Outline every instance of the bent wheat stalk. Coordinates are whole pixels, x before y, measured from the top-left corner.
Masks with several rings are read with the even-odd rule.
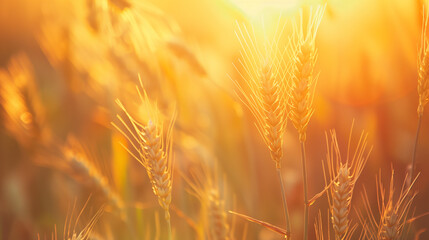
[[[284,26],[280,29],[281,18],[279,18],[275,33],[271,41],[265,36],[264,41],[259,41],[256,37],[253,25],[250,30],[243,24],[238,24],[238,30],[236,34],[242,48],[240,55],[239,64],[234,66],[243,81],[241,82],[233,80],[238,90],[237,95],[244,104],[251,112],[256,119],[256,126],[262,137],[270,152],[271,158],[275,163],[276,168],[280,183],[286,224],[286,231],[290,233],[290,225],[288,209],[281,172],[281,159],[283,155],[282,145],[287,123],[287,114],[288,91],[287,84],[285,83],[287,70],[283,60],[287,47],[281,52],[278,47]]]
[[[325,6],[321,7],[320,6],[315,9],[310,8],[307,28],[304,32],[303,25],[303,14],[301,10],[300,15],[300,20],[299,27],[295,22],[294,27],[293,49],[291,54],[293,58],[293,67],[291,77],[292,81],[291,86],[290,111],[290,118],[298,132],[301,145],[301,156],[303,173],[304,191],[304,239],[307,240],[308,236],[308,204],[308,191],[305,148],[306,134],[307,126],[314,111],[313,104],[314,91],[317,80],[317,76],[314,75],[314,69],[317,57],[317,53],[315,45],[315,40],[316,34],[325,10]]]
[[[160,113],[157,107],[151,103],[143,86],[141,79],[139,78],[142,91],[137,87],[137,91],[143,106],[146,111],[148,118],[139,123],[127,110],[120,100],[116,101],[118,105],[126,115],[130,123],[127,124],[121,116],[117,116],[126,131],[124,131],[116,125],[112,123],[129,141],[133,148],[138,153],[137,156],[128,148],[126,148],[131,155],[146,168],[149,179],[152,185],[153,191],[158,198],[158,202],[165,212],[165,219],[167,223],[169,239],[172,239],[171,232],[170,215],[169,210],[171,201],[172,183],[172,163],[173,159],[172,148],[172,131],[176,116],[175,111],[165,134],[164,122]]]

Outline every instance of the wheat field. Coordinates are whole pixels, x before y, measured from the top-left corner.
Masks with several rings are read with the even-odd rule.
[[[429,239],[429,119],[426,107],[429,100],[429,2],[421,0],[185,0],[181,1],[163,0],[1,0],[0,5],[0,240],[189,240],[301,239],[306,240],[382,240]]]

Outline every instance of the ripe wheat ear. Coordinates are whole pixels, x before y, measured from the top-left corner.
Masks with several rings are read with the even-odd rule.
[[[286,198],[281,172],[281,161],[283,154],[283,141],[286,128],[288,115],[287,106],[289,95],[288,85],[286,79],[288,68],[284,61],[284,56],[289,48],[284,46],[283,51],[279,49],[280,38],[283,32],[285,25],[280,28],[281,17],[278,22],[272,41],[267,37],[262,41],[256,38],[256,34],[253,25],[250,30],[244,25],[237,24],[238,28],[236,34],[242,48],[241,55],[238,66],[234,66],[243,81],[232,80],[238,89],[237,94],[240,99],[247,107],[256,119],[256,126],[265,143],[270,151],[271,158],[275,163],[276,168],[280,183],[286,224],[286,231],[290,234],[290,224]]]
[[[165,217],[168,227],[170,240],[171,238],[170,213],[170,205],[172,197],[172,187],[173,179],[172,164],[173,160],[172,145],[172,132],[176,117],[176,110],[174,112],[166,132],[164,128],[164,121],[158,108],[150,101],[146,92],[143,87],[142,81],[139,76],[141,89],[136,85],[137,91],[148,118],[141,122],[137,121],[124,106],[120,100],[116,101],[119,107],[122,109],[130,123],[126,123],[121,116],[117,116],[122,125],[125,129],[125,131],[120,128],[116,124],[112,123],[129,141],[132,146],[137,153],[137,155],[132,152],[129,148],[125,147],[130,154],[132,156],[145,167],[154,193],[158,198],[158,202],[165,212]]]
[[[334,231],[335,239],[343,239],[348,233],[350,226],[350,222],[349,215],[351,207],[351,202],[355,185],[369,157],[371,150],[367,150],[367,135],[364,131],[361,134],[354,153],[351,156],[350,149],[352,134],[352,129],[350,132],[346,159],[342,162],[341,154],[336,136],[336,132],[333,129],[330,133],[330,143],[328,138],[328,134],[326,134],[327,146],[327,156],[326,167],[324,163],[323,166],[326,187],[332,182],[333,183],[327,192],[332,224]]]
[[[395,197],[394,178],[394,170],[392,170],[389,187],[387,190],[382,183],[381,170],[376,180],[378,214],[376,215],[372,209],[372,205],[365,189],[362,195],[367,217],[357,211],[359,220],[363,226],[368,240],[389,240],[406,239],[407,237],[410,226],[413,221],[413,215],[410,211],[417,192],[412,190],[413,186],[416,181],[417,177],[410,183],[408,183],[408,177],[406,176],[399,193]]]

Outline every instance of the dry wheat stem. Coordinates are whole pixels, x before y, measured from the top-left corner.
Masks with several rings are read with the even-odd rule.
[[[301,142],[301,158],[303,174],[304,195],[304,239],[307,239],[308,237],[308,222],[309,212],[308,193],[308,187],[307,176],[306,163],[305,144],[304,142]]]
[[[422,120],[422,115],[419,115],[418,118],[418,122],[417,126],[415,139],[414,143],[412,159],[412,163],[410,173],[410,179],[407,181],[411,183],[411,179],[415,178],[414,177],[415,172],[416,158],[417,148],[419,137]]]
[[[137,92],[148,117],[148,119],[143,119],[144,123],[137,121],[126,109],[120,100],[116,101],[118,105],[126,115],[130,124],[128,124],[119,115],[118,118],[122,125],[127,130],[125,131],[113,124],[129,141],[138,155],[133,154],[131,150],[126,148],[131,155],[145,167],[154,193],[158,198],[158,202],[165,212],[165,217],[168,227],[169,239],[171,239],[171,229],[169,207],[171,202],[172,180],[172,163],[173,159],[172,148],[172,130],[176,116],[176,112],[174,112],[167,130],[164,136],[164,123],[161,114],[156,106],[151,103],[144,88],[139,75],[140,84],[142,91],[137,86]]]
[[[283,32],[285,25],[281,26],[281,15],[278,20],[275,33],[271,41],[266,35],[262,42],[257,37],[253,26],[249,29],[243,24],[238,24],[236,35],[242,48],[240,55],[239,64],[234,66],[243,82],[233,81],[237,89],[237,95],[244,104],[251,112],[256,119],[256,126],[264,141],[270,151],[271,158],[275,163],[278,172],[281,168],[281,161],[283,154],[282,146],[287,123],[287,106],[289,95],[289,91],[286,82],[286,75],[288,68],[284,61],[284,56],[288,49],[286,46],[283,50],[279,49],[280,38]],[[288,214],[286,198],[282,188],[282,196],[286,222],[287,231],[290,232],[289,214]],[[283,189],[283,182],[280,175],[279,180]]]
[[[281,169],[277,169],[277,173],[281,186],[281,190],[282,198],[284,205],[283,203],[283,208],[285,216],[290,216],[289,215],[289,214],[287,206],[287,200],[286,198],[284,186],[282,174],[280,170]],[[291,225],[290,227],[290,222],[288,218],[289,217],[286,217],[286,226],[287,224],[286,231],[287,232],[286,236],[290,235]]]
[[[334,129],[330,133],[331,142],[329,142],[327,133],[326,135],[327,147],[327,166],[323,165],[323,167],[325,178],[325,184],[327,185],[333,182],[328,193],[328,200],[330,208],[332,224],[336,239],[343,239],[348,233],[350,226],[349,214],[351,207],[351,201],[355,185],[368,159],[371,149],[367,151],[367,135],[363,131],[361,134],[354,153],[352,156],[350,154],[353,125],[349,137],[346,159],[344,163],[342,160],[337,138]]]

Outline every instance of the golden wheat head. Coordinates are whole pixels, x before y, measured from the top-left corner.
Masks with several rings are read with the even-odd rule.
[[[428,47],[429,41],[427,37],[427,28],[429,16],[428,13],[423,12],[423,22],[421,36],[421,46],[419,54],[418,65],[418,83],[417,87],[419,98],[419,103],[417,111],[420,116],[423,115],[424,107],[428,103],[429,99],[429,54]]]
[[[206,234],[208,235],[208,239],[213,240],[227,240],[231,239],[231,229],[227,217],[224,200],[221,193],[217,173],[217,166],[212,171],[206,164],[202,164],[200,168],[192,168],[189,172],[190,178],[183,176],[185,180],[191,188],[189,192],[197,198],[200,202],[202,207],[199,221],[197,222],[202,226],[196,231],[204,231],[199,233],[202,236]]]
[[[353,156],[350,156],[350,148],[352,132],[351,130],[350,133],[346,160],[342,161],[341,155],[335,131],[334,130],[330,132],[331,141],[328,144],[327,152],[327,167],[323,166],[326,185],[333,183],[329,189],[328,194],[332,224],[334,231],[335,239],[342,239],[346,236],[350,226],[349,214],[351,206],[351,201],[355,185],[360,175],[369,156],[370,150],[367,152],[367,134],[362,132],[354,153]],[[328,142],[328,135],[326,135],[327,141]],[[325,171],[327,168],[327,174]]]
[[[236,34],[242,48],[240,55],[239,64],[234,65],[243,82],[233,81],[238,89],[237,94],[241,100],[253,114],[256,119],[256,125],[265,143],[268,147],[270,151],[272,160],[276,163],[276,167],[280,169],[280,161],[283,154],[282,150],[283,136],[286,129],[287,119],[287,111],[288,93],[287,84],[285,84],[287,68],[284,63],[283,56],[285,52],[280,51],[278,46],[284,27],[280,29],[280,17],[273,39],[271,40],[265,39],[260,41],[256,36],[253,26],[249,28],[246,25],[237,23],[237,29]]]
[[[384,188],[381,178],[381,170],[376,181],[377,193],[378,219],[373,211],[366,190],[363,192],[362,196],[367,216],[365,219],[362,214],[358,214],[359,219],[364,227],[368,239],[373,240],[390,240],[407,239],[410,224],[413,220],[410,210],[417,192],[411,191],[416,179],[416,178],[409,184],[407,184],[407,176],[405,179],[400,190],[399,195],[395,195],[394,180],[394,171],[392,170],[390,181],[389,189]]]
[[[164,121],[156,105],[152,104],[143,88],[143,85],[139,77],[142,90],[137,86],[137,91],[147,118],[140,122],[135,119],[119,100],[116,101],[118,105],[123,111],[128,119],[128,124],[119,114],[117,117],[126,130],[124,131],[114,124],[115,127],[127,138],[137,154],[135,154],[128,148],[126,148],[131,155],[146,168],[148,176],[151,182],[154,194],[158,197],[158,201],[160,205],[165,211],[165,216],[166,220],[170,220],[169,207],[171,202],[172,180],[172,163],[173,159],[172,150],[172,129],[175,121],[176,113],[174,113],[169,125],[165,130]]]
[[[315,65],[317,58],[317,52],[315,42],[316,34],[324,13],[325,7],[320,7],[320,6],[315,9],[311,8],[309,12],[308,24],[306,30],[303,29],[303,12],[300,13],[300,20],[299,27],[297,23],[294,24],[293,49],[291,54],[293,59],[293,68],[291,74],[291,86],[290,109],[290,118],[298,131],[300,141],[305,143],[306,137],[306,130],[311,117],[314,111],[313,106],[314,91],[317,80],[317,76],[314,72]]]

